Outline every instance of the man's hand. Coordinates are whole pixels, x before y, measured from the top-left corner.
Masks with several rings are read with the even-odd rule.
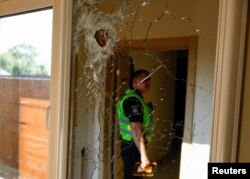
[[[146,148],[144,139],[142,130],[142,126],[140,122],[131,122],[131,129],[134,140],[135,143],[141,155],[141,167],[144,168],[149,164],[150,164],[150,162],[147,156]]]
[[[141,154],[141,165],[139,165],[143,168],[145,168],[148,164],[149,166],[150,162],[147,156],[145,155],[143,158]]]

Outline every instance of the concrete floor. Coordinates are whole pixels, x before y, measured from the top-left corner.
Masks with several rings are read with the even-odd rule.
[[[17,179],[18,177],[18,171],[15,169],[7,166],[0,163],[0,179]]]

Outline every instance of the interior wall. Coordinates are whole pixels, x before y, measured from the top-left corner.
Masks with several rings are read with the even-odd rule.
[[[173,124],[174,120],[175,88],[175,80],[168,73],[165,68],[161,68],[151,75],[151,85],[150,90],[146,93],[144,95],[145,100],[147,103],[152,102],[155,111],[153,114],[153,118],[155,126],[155,133],[154,140],[148,144],[148,154],[151,161],[158,161],[162,160],[167,156],[170,151],[171,135],[171,128]],[[142,69],[146,69],[149,71],[158,67],[158,65],[155,60],[155,59],[150,56],[145,55],[145,51],[139,50],[141,51],[134,51],[129,54],[135,62],[134,64],[135,70]],[[174,77],[176,73],[176,51],[154,51],[149,53],[154,57],[157,57],[163,61],[166,66]]]

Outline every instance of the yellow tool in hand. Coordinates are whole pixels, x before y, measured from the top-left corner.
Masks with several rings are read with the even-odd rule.
[[[149,177],[153,177],[155,172],[156,172],[157,163],[155,162],[149,164],[145,167],[143,168],[142,169],[141,164],[139,161],[137,164],[136,162],[135,172],[134,170],[133,176],[142,176]]]

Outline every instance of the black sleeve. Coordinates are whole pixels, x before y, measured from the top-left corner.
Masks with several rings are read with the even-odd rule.
[[[123,107],[125,115],[129,118],[130,122],[138,122],[142,123],[143,121],[143,111],[141,102],[135,97],[131,97],[127,99],[126,99],[123,104]]]

